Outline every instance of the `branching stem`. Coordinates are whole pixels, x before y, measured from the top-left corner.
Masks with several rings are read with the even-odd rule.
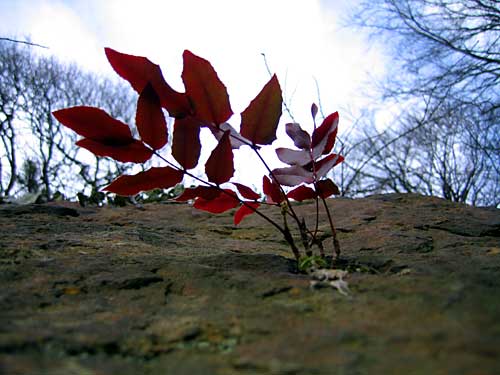
[[[290,232],[290,231],[285,222],[285,227],[283,228],[277,223],[269,217],[264,214],[254,207],[247,202],[240,199],[237,194],[233,194],[223,189],[218,185],[205,180],[191,173],[185,169],[179,167],[165,158],[155,151],[154,150],[154,154],[173,168],[181,171],[185,174],[194,179],[210,187],[216,188],[222,193],[227,195],[234,199],[238,200],[242,204],[267,221],[272,225],[280,232],[282,233],[286,241],[288,242],[297,261],[300,259],[300,253],[294,242],[293,237]]]
[[[321,197],[329,222],[332,234],[334,251],[332,259],[332,266],[339,257],[341,252],[340,247],[339,240],[338,242],[336,230],[334,225],[332,219],[328,206],[325,199]]]

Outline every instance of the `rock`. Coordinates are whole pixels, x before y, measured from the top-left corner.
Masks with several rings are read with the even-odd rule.
[[[330,287],[311,289],[309,276],[296,273],[293,256],[279,233],[256,215],[248,217],[236,228],[230,214],[214,215],[199,212],[186,205],[145,204],[142,210],[132,207],[81,208],[67,203],[0,206],[0,374],[56,374],[79,373],[119,374],[249,374],[414,373],[497,374],[500,354],[500,267],[499,210],[475,208],[419,195],[390,194],[357,199],[340,198],[328,201],[342,248],[342,258],[336,265],[347,270],[348,297]],[[328,256],[333,251],[325,213],[320,213],[320,230]],[[315,224],[314,204],[300,204],[295,209],[310,224]],[[343,280],[330,273],[316,281],[329,283]],[[279,222],[280,213],[267,206],[262,210]]]
[[[13,204],[11,205],[4,205],[0,206],[0,216],[9,217],[21,215],[36,215],[43,214],[61,216],[80,216],[77,210],[73,208],[54,205],[30,204],[23,204],[21,205]]]

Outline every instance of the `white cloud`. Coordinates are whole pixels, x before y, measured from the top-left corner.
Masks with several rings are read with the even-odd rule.
[[[348,102],[365,76],[364,70],[377,65],[378,56],[373,51],[367,55],[361,39],[337,27],[338,14],[341,10],[342,1],[329,2],[329,7],[318,0],[255,0],[246,2],[230,0],[144,0],[140,2],[133,0],[30,0],[19,0],[16,4],[0,2],[0,8],[5,7],[10,13],[0,30],[4,33],[11,31],[19,35],[30,34],[35,42],[51,46],[49,51],[66,60],[73,60],[91,69],[111,73],[103,52],[103,47],[108,46],[123,52],[146,56],[161,66],[168,81],[181,91],[182,51],[187,49],[211,61],[228,88],[236,109],[241,110],[269,78],[261,53],[265,53],[271,69],[277,73],[287,98],[293,98],[292,105],[299,118],[306,119],[310,103],[317,100],[314,78],[318,80],[325,109],[329,113]]]
[[[14,13],[14,19],[9,23],[4,23],[2,33],[19,37],[29,35],[34,42],[50,47],[48,51],[38,51],[56,55],[64,61],[74,61],[89,69],[96,70],[101,70],[105,61],[98,52],[98,42],[91,29],[90,25],[86,25],[81,19],[76,11],[61,1],[19,1],[15,8],[11,8]]]
[[[265,53],[272,71],[277,73],[287,99],[291,100],[292,110],[296,118],[307,129],[311,130],[309,106],[318,100],[314,78],[318,81],[322,101],[326,114],[362,100],[357,90],[368,68],[380,69],[380,59],[375,51],[368,52],[360,37],[337,27],[338,15],[346,2],[337,0],[328,2],[317,0],[257,0],[247,1],[221,0],[105,0],[19,0],[15,6],[0,1],[0,13],[9,14],[0,27],[1,33],[31,34],[33,41],[50,46],[50,51],[66,60],[73,60],[90,69],[113,74],[104,56],[103,47],[108,46],[122,52],[146,56],[160,65],[168,82],[175,88],[183,90],[181,78],[183,49],[188,49],[210,61],[228,88],[234,112],[241,112],[269,78],[261,53]],[[231,123],[238,127],[238,118]],[[340,131],[346,124],[341,122]]]

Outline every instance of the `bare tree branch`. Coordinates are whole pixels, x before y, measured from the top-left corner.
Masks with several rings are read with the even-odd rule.
[[[24,44],[31,46],[40,47],[40,48],[49,49],[49,47],[35,43],[27,41],[18,40],[6,37],[0,37],[0,40],[7,41],[15,43],[19,43]]]
[[[6,196],[37,190],[47,199],[51,199],[56,191],[72,196],[86,188],[96,190],[106,184],[122,171],[113,160],[96,158],[74,145],[75,135],[59,124],[51,114],[55,110],[66,107],[85,104],[103,108],[113,116],[121,119],[126,123],[133,123],[136,95],[129,87],[84,71],[75,65],[62,64],[53,57],[40,56],[23,44],[0,42],[0,133],[2,141],[0,145],[0,194]],[[35,179],[38,184],[38,189],[32,184]]]
[[[346,188],[364,192],[407,191],[441,195],[447,199],[475,204],[498,205],[500,190],[498,186],[500,155],[500,2],[492,0],[363,0],[348,21],[373,32],[372,36],[392,47],[391,72],[379,87],[384,101],[399,104],[401,111],[389,128],[381,132],[377,131],[374,122],[365,121],[365,137],[354,144],[361,154],[354,162],[347,161],[346,165],[351,168],[350,183]]]

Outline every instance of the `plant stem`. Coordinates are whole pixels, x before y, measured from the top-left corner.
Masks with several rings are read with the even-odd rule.
[[[290,209],[290,213],[296,222],[299,229],[301,226],[300,220],[294,210],[283,188],[276,178],[274,174],[267,163],[262,156],[258,150],[258,147],[247,140],[229,132],[229,136],[239,141],[248,146],[255,152],[262,163],[269,173],[274,182],[278,184],[279,188],[285,199],[287,204]],[[209,126],[218,131],[222,131],[218,127],[210,123]],[[307,251],[307,245],[306,248]]]
[[[317,196],[316,195],[315,201],[316,211],[315,224],[315,228],[313,236],[313,239],[316,239],[318,233],[319,225],[319,200]],[[316,189],[316,186],[315,187]]]
[[[285,239],[289,244],[294,255],[298,263],[300,257],[300,253],[294,242],[293,238],[288,227],[283,228],[277,223],[269,217],[264,214],[257,209],[247,203],[247,202],[240,199],[237,194],[232,194],[213,183],[206,181],[201,178],[196,176],[185,169],[179,167],[174,164],[166,159],[155,151],[154,150],[154,154],[173,168],[179,170],[183,171],[183,173],[196,180],[211,187],[218,189],[220,192],[225,194],[237,200],[255,213],[257,214],[274,226],[278,231],[282,233]]]
[[[310,233],[310,232],[307,228],[304,217],[300,222],[299,229],[303,245],[305,249],[307,257],[308,256],[313,256],[312,251],[309,242],[308,233]]]
[[[289,205],[284,205],[286,206],[281,206],[281,211],[283,218],[284,227],[284,231],[283,233],[286,241],[289,243],[293,253],[297,261],[298,264],[300,260],[300,252],[296,246],[292,235],[289,229],[288,224],[286,217],[287,213],[288,215],[288,211]]]
[[[334,263],[334,261],[338,259],[341,253],[339,241],[338,242],[336,230],[333,224],[332,218],[325,199],[321,197],[329,222],[332,233],[334,251],[332,259],[332,266]]]
[[[295,212],[283,188],[277,179],[267,163],[263,158],[262,156],[256,147],[252,145],[251,147],[257,155],[260,160],[269,173],[273,181],[277,183],[284,198],[289,209],[289,211],[291,215],[296,222],[297,226],[300,230],[301,224],[300,220],[298,216]]]

